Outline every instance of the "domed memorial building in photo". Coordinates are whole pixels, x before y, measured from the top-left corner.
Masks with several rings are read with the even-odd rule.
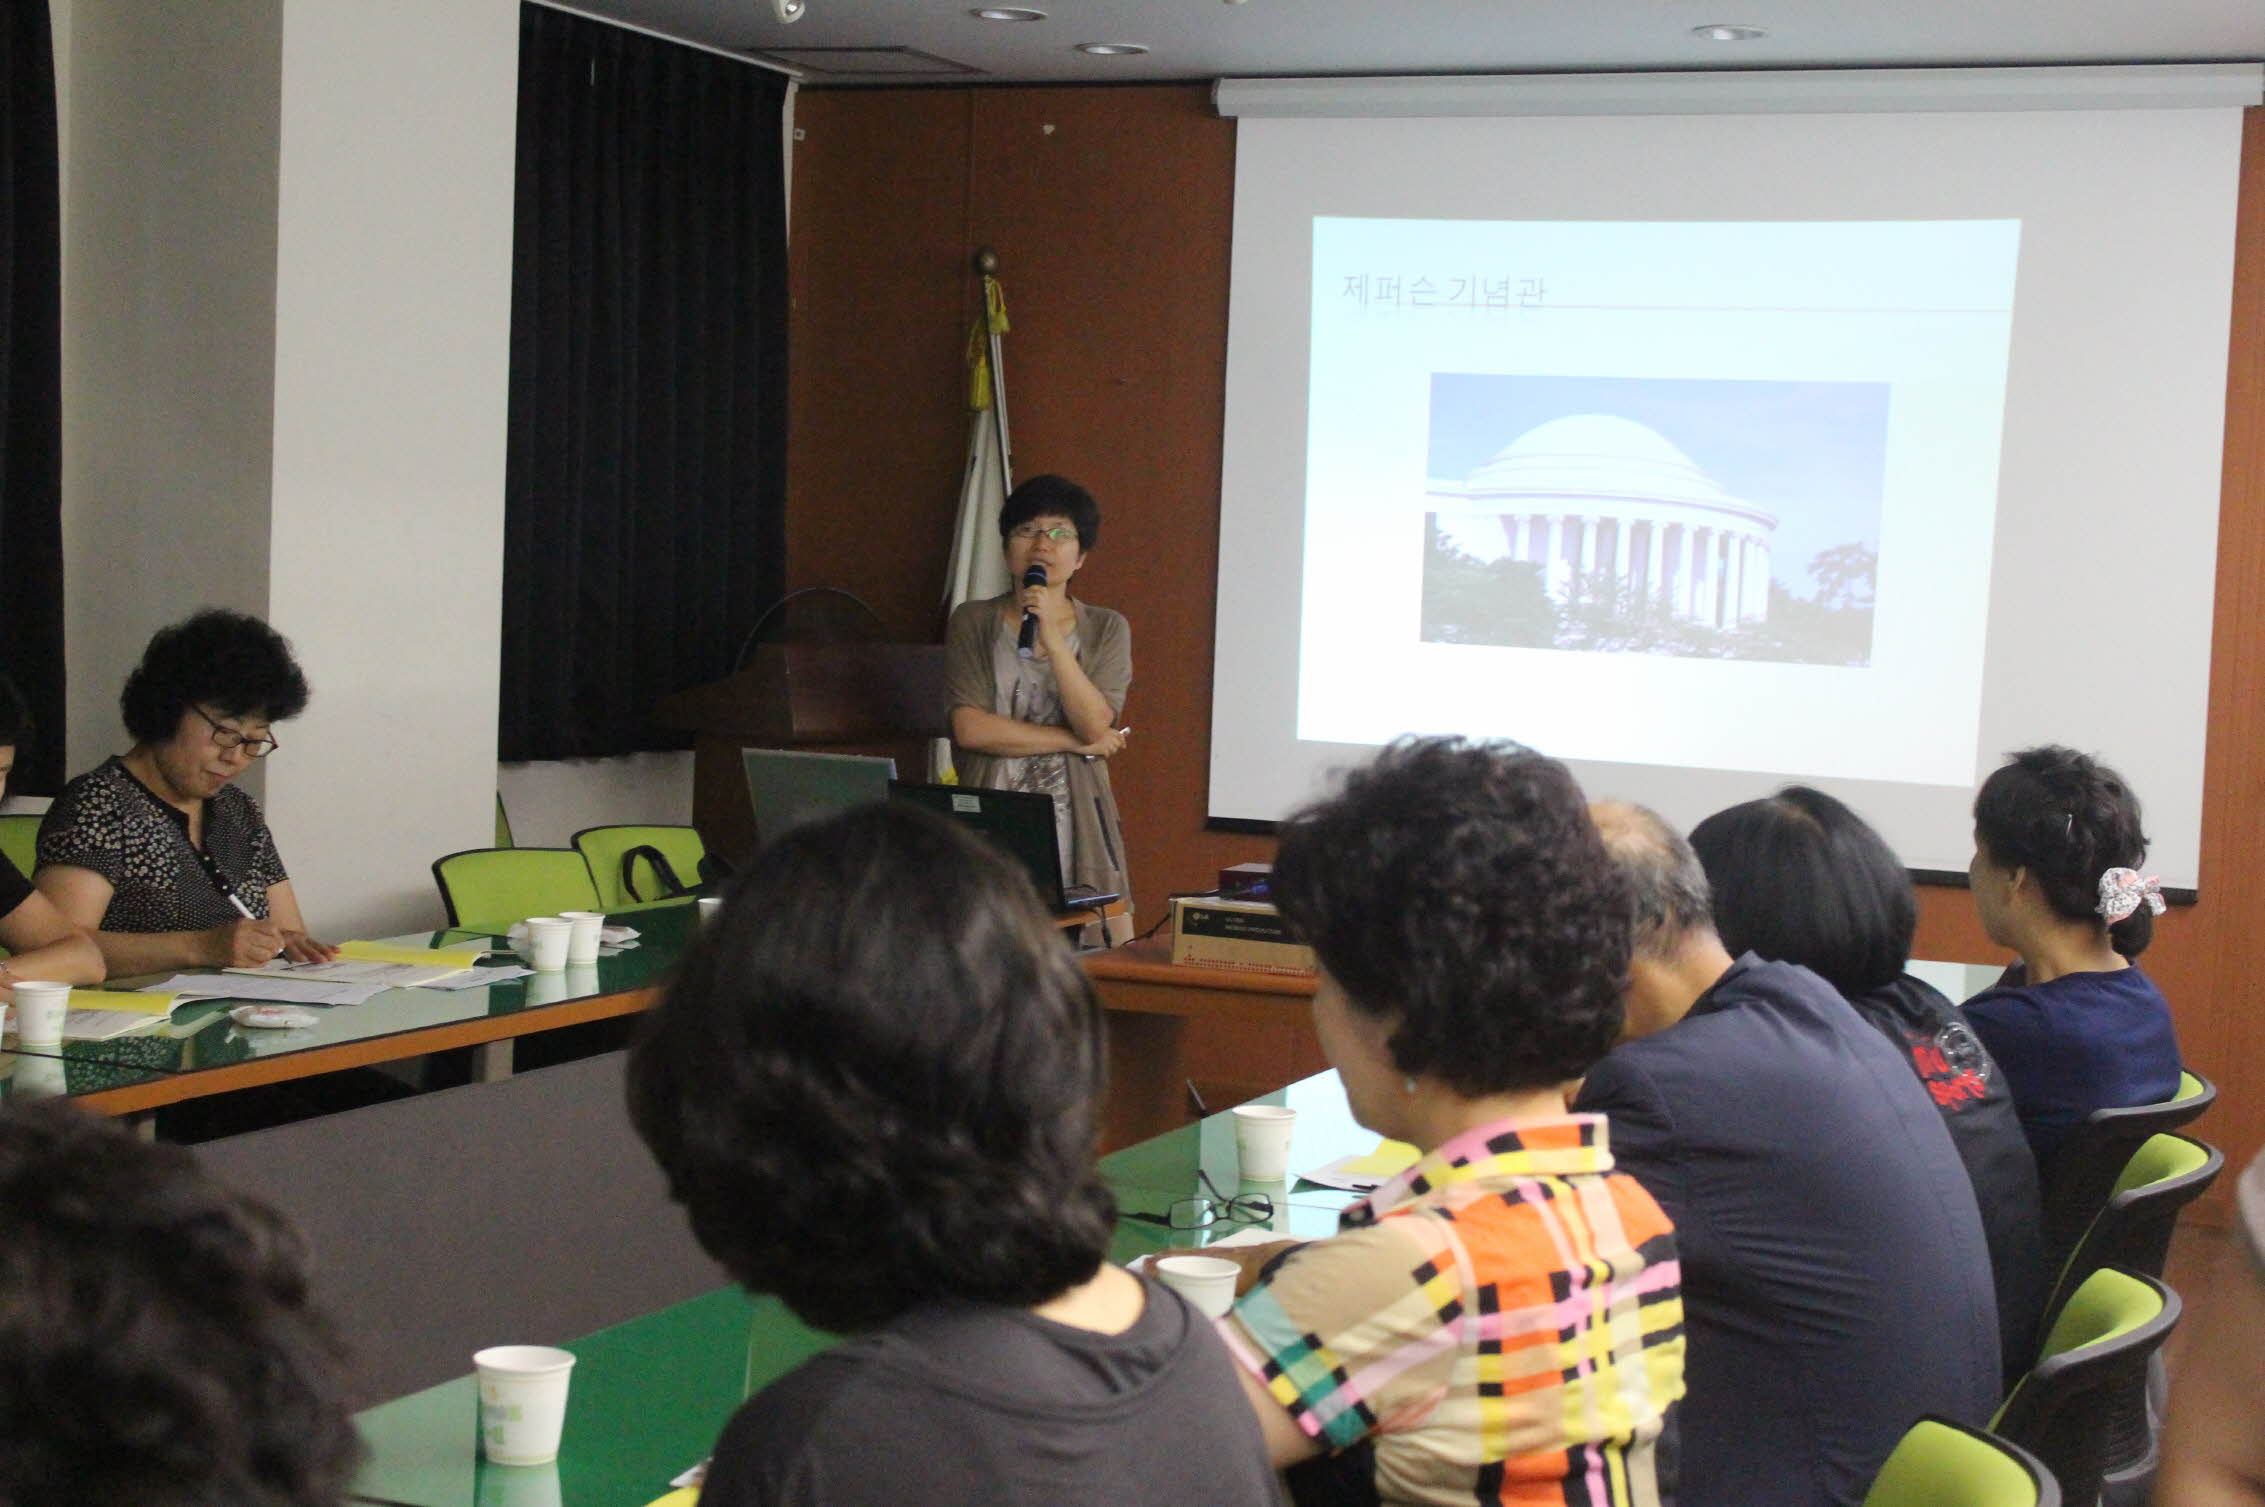
[[[1439,541],[1485,565],[1505,560],[1537,564],[1547,596],[1562,605],[1611,584],[1623,600],[1655,604],[1675,619],[1729,631],[1766,621],[1770,603],[1770,549],[1778,518],[1765,508],[1730,495],[1669,440],[1644,423],[1592,412],[1553,419],[1529,430],[1460,481],[1434,478],[1426,486]]]

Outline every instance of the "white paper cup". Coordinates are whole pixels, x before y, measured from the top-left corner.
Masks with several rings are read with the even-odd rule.
[[[552,1347],[515,1345],[486,1348],[474,1354],[479,1400],[481,1453],[492,1464],[518,1466],[545,1465],[558,1457],[574,1355]]]
[[[559,917],[536,917],[527,919],[528,945],[526,951],[528,966],[539,972],[553,972],[563,969],[567,963],[572,929],[571,923]]]
[[[594,964],[598,960],[602,929],[606,918],[602,912],[584,911],[561,911],[560,918],[570,923],[570,935],[566,961],[569,965]]]
[[[45,981],[25,981],[14,984],[12,1013],[15,1021],[19,1045],[29,1047],[51,1047],[60,1045],[70,991],[69,984]]]
[[[1170,1256],[1153,1260],[1151,1270],[1164,1284],[1177,1292],[1206,1317],[1219,1318],[1233,1307],[1236,1284],[1242,1269],[1237,1263],[1223,1258],[1199,1256]]]
[[[1287,1107],[1271,1105],[1243,1105],[1232,1110],[1241,1179],[1246,1181],[1269,1182],[1286,1179],[1288,1155],[1297,1111]]]
[[[697,918],[700,925],[704,927],[714,920],[722,908],[723,900],[721,896],[699,897],[697,904]]]

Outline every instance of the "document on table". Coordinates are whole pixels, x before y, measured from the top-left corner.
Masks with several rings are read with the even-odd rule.
[[[1395,1176],[1413,1166],[1421,1157],[1417,1148],[1397,1141],[1382,1140],[1374,1151],[1362,1155],[1342,1157],[1300,1175],[1304,1181],[1346,1191],[1365,1193],[1374,1191]]]
[[[481,952],[476,948],[434,950],[371,942],[349,942],[341,945],[339,957],[327,963],[294,963],[279,959],[260,967],[227,969],[229,973],[256,977],[297,979],[371,987],[371,994],[387,988],[417,987],[435,984],[469,971]]]
[[[61,1032],[65,1040],[105,1041],[135,1030],[165,1023],[180,997],[172,994],[85,989],[71,990]]]
[[[265,1002],[322,1005],[358,1005],[391,987],[385,984],[347,983],[253,973],[245,974],[180,974],[144,989],[145,993],[170,993],[185,998],[221,998]]]

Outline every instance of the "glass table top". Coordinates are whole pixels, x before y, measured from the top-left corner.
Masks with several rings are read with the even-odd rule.
[[[409,988],[388,990],[359,1005],[312,1007],[318,1018],[312,1026],[284,1029],[244,1028],[227,1017],[236,1002],[226,999],[193,1000],[178,1007],[164,1023],[101,1041],[67,1041],[60,1046],[24,1048],[10,1040],[8,1045],[19,1063],[58,1059],[65,1067],[66,1093],[120,1086],[84,1070],[100,1064],[150,1074],[187,1073],[468,1021],[524,1013],[579,1000],[627,992],[657,984],[681,957],[697,927],[697,908],[688,903],[637,910],[618,919],[638,930],[637,945],[601,956],[597,963],[456,990]],[[483,931],[446,930],[387,939],[403,945],[438,948],[482,940],[501,948],[503,940]],[[50,1083],[54,1074],[41,1068],[32,1077]]]

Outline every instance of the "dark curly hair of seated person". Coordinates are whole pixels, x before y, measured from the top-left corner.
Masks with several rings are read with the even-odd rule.
[[[2144,863],[2148,845],[2137,796],[2117,772],[2091,756],[2063,746],[2047,745],[2017,751],[1984,781],[1973,804],[1977,847],[2000,869],[2028,869],[2052,910],[2065,920],[2100,922],[2098,884],[2106,870],[2119,867],[2136,869]],[[2106,928],[2111,947],[2123,957],[2136,959],[2152,941],[2153,915],[2143,904],[2132,915]]]
[[[345,1404],[338,1351],[327,1326],[309,1306],[302,1241],[277,1213],[208,1179],[185,1148],[140,1141],[62,1101],[0,1106],[0,1438],[0,1502],[19,1507],[71,1501],[133,1507],[326,1507],[343,1501],[360,1451]]]
[[[1291,930],[1309,943],[1354,1007],[1398,1023],[1387,1044],[1400,1071],[1434,1077],[1467,1098],[1537,1088],[1581,1077],[1619,1036],[1631,949],[1630,903],[1576,783],[1561,763],[1518,745],[1408,738],[1348,775],[1339,793],[1296,814],[1281,827],[1271,889]]]
[[[226,609],[208,608],[156,632],[121,693],[121,715],[127,731],[139,743],[161,743],[174,735],[186,710],[201,705],[223,716],[260,716],[273,723],[299,716],[309,700],[310,690],[285,638],[262,620]]]
[[[1099,1006],[1090,984],[1021,870],[953,823],[906,805],[869,806],[786,834],[738,877],[633,1046],[627,1075],[630,1113],[704,1248],[749,1290],[775,1294],[808,1323],[837,1332],[873,1327],[923,1303],[950,1298],[1031,1308],[1093,1277],[1113,1233],[1114,1201],[1093,1167],[1105,1057]]]

